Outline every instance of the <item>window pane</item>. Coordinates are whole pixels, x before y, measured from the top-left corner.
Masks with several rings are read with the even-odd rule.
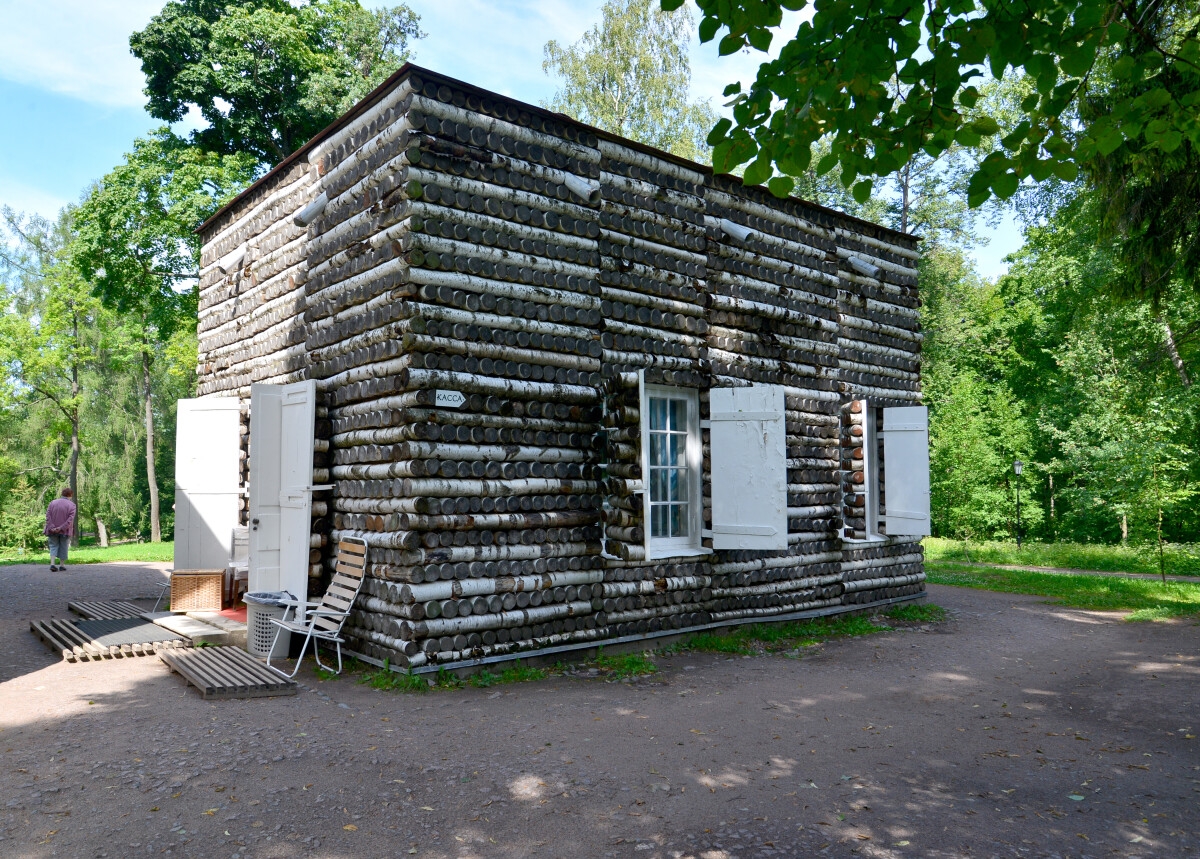
[[[658,466],[674,464],[673,460],[668,460],[668,435],[664,433],[651,433],[649,437],[649,446],[650,466]]]
[[[671,426],[671,430],[687,432],[687,401],[678,399],[673,399],[669,401]]]
[[[651,430],[663,430],[667,429],[668,402],[665,398],[652,397],[649,399],[650,411],[650,417],[649,426]]]
[[[664,457],[663,464],[667,464],[675,466],[686,466],[687,436],[682,434],[673,434],[668,435],[669,443],[668,450],[664,452]]]
[[[688,536],[688,504],[672,504],[670,507],[670,527],[672,536],[684,537]]]
[[[667,500],[674,501],[686,501],[688,497],[689,484],[688,483],[688,473],[686,468],[673,468],[668,470],[669,476],[667,490]]]
[[[665,505],[651,505],[651,537],[665,537],[670,536],[668,532],[668,507]]]
[[[667,476],[668,470],[660,468],[652,468],[650,471],[650,500],[653,502],[659,502],[668,500],[668,481]]]

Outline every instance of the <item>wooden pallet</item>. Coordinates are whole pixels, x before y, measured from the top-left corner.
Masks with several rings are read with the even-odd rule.
[[[71,662],[81,662],[112,658],[138,657],[152,655],[163,649],[190,648],[190,641],[137,618],[123,618],[82,621],[55,619],[31,621],[30,630],[50,648],[61,653],[64,660]]]
[[[182,650],[165,650],[159,654],[161,660],[198,689],[205,700],[214,699],[249,698],[294,695],[298,692],[297,684],[276,674],[244,650],[231,646],[216,646]]]
[[[108,600],[86,601],[80,600],[68,602],[68,609],[87,619],[113,619],[138,617],[145,611],[129,602],[116,600]]]

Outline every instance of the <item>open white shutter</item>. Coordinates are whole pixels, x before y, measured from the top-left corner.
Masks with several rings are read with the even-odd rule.
[[[278,591],[282,589],[280,581],[280,516],[282,417],[282,386],[253,383],[251,390],[249,473],[249,538],[248,587],[250,591]]]
[[[230,559],[232,530],[239,524],[240,474],[240,436],[239,403],[237,398],[215,397],[178,400],[177,405],[175,480],[175,521],[174,568],[180,570],[203,569],[224,569]]]
[[[785,406],[783,387],[774,385],[755,385],[751,387],[710,389],[710,442],[712,505],[712,536],[714,549],[782,550],[787,548],[787,491]]]
[[[883,408],[883,420],[884,509],[881,514],[887,536],[927,536],[931,534],[928,423],[928,414],[925,406]]]
[[[316,401],[315,381],[304,381],[283,386],[281,399],[282,425],[280,452],[281,459],[280,520],[280,589],[289,591],[301,599],[307,599],[311,525],[311,503]]]
[[[251,389],[249,590],[288,591],[300,599],[306,599],[308,578],[311,525],[311,503],[316,391],[315,382],[307,381],[282,386],[255,384]]]

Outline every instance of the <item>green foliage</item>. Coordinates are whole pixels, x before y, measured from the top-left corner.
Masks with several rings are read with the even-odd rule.
[[[686,11],[665,13],[654,8],[653,0],[608,0],[602,8],[602,21],[590,29],[579,42],[565,47],[553,40],[545,44],[543,70],[559,77],[562,87],[545,106],[602,129],[696,161],[708,161],[707,135],[717,118],[708,101],[687,102],[691,76],[688,54],[688,33],[693,21]]]
[[[356,0],[315,0],[302,4],[276,0],[170,0],[145,28],[130,37],[131,52],[142,62],[150,115],[168,122],[179,122],[194,105],[209,125],[193,133],[193,142],[204,150],[225,155],[248,153],[258,164],[273,164],[285,158],[386,78],[410,57],[409,43],[422,37],[418,16],[405,5],[366,11]]]
[[[1022,69],[1035,86],[1021,104],[1024,119],[996,141],[995,150],[974,169],[968,188],[969,202],[976,207],[993,195],[1008,200],[1024,179],[1056,175],[1071,181],[1080,161],[1123,141],[1138,141],[1169,153],[1186,141],[1200,144],[1200,129],[1194,121],[1200,78],[1200,43],[1195,39],[1195,9],[1184,2],[1108,4],[1077,0],[1044,0],[1020,6],[939,0],[926,4],[887,0],[815,3],[813,15],[781,49],[777,59],[764,62],[748,91],[733,83],[725,93],[735,96],[733,124],[718,127],[711,138],[717,170],[761,159],[781,166],[800,161],[823,135],[832,134],[832,160],[820,173],[840,167],[845,186],[888,174],[922,152],[935,157],[954,145],[975,146],[1002,131],[996,117],[974,111],[986,73],[1001,80],[1008,68]],[[783,9],[806,9],[807,0],[696,0],[703,13],[699,34],[702,42],[720,37],[719,52],[726,55],[746,47],[766,52],[781,22]],[[1065,121],[1080,98],[1105,82],[1092,79],[1098,65],[1114,55],[1110,76],[1136,83],[1139,92],[1126,94],[1108,114],[1092,117],[1081,130]],[[1144,30],[1148,10],[1157,6],[1151,21],[1162,26],[1152,34]],[[1172,75],[1183,82],[1172,89]]]
[[[197,296],[193,281],[198,277],[201,242],[194,230],[212,213],[248,183],[254,172],[253,160],[245,155],[216,156],[189,146],[164,127],[137,141],[123,162],[97,183],[75,213],[78,232],[74,260],[83,277],[95,283],[95,291],[105,304],[124,316],[135,316],[166,338],[178,328],[194,327]]]
[[[1152,579],[1135,579],[1111,576],[1071,575],[961,566],[949,564],[927,564],[927,574],[929,583],[966,587],[1010,593],[1029,594],[1052,597],[1056,604],[1089,610],[1136,611],[1128,620],[1151,620],[1200,615],[1200,584],[1169,582],[1165,583]]]
[[[1047,567],[1051,568],[1152,574],[1159,572],[1158,546],[1152,543],[1129,545],[1084,544],[1067,542],[1048,543],[1025,541],[1019,549],[1014,541],[972,541],[964,545],[963,541],[929,537],[923,541],[927,562],[967,562]],[[1169,543],[1164,546],[1167,574],[1200,576],[1200,543]]]

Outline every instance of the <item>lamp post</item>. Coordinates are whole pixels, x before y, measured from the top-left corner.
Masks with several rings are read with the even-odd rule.
[[[1020,502],[1020,479],[1023,469],[1023,462],[1019,460],[1013,462],[1014,472],[1017,478],[1016,483],[1016,533],[1018,549],[1021,548]]]

